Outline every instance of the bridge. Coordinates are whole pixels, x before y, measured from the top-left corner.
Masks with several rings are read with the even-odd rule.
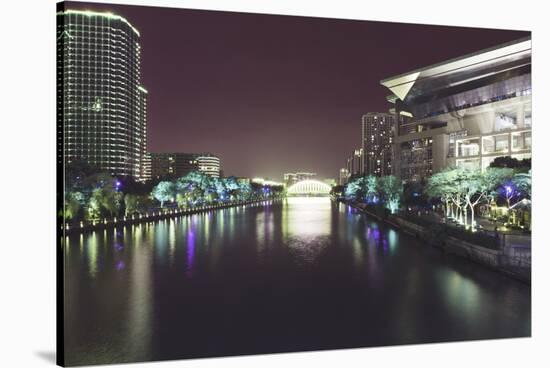
[[[314,180],[304,180],[291,185],[287,190],[287,195],[292,196],[328,196],[332,187],[329,185],[320,181]]]

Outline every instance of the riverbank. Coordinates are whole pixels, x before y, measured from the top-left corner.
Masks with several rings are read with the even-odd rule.
[[[116,217],[108,219],[102,219],[87,221],[81,221],[75,224],[63,223],[60,228],[64,235],[68,235],[112,228],[119,226],[123,226],[157,221],[165,219],[191,215],[208,211],[243,206],[248,206],[263,203],[274,203],[282,201],[284,198],[278,198],[274,199],[267,199],[247,201],[241,201],[229,203],[212,205],[207,205],[199,207],[182,209],[178,208],[167,208],[149,212],[120,217]]]
[[[454,229],[449,235],[448,227],[444,224],[422,222],[404,218],[398,215],[386,215],[374,212],[362,204],[347,201],[342,202],[375,219],[423,240],[424,244],[438,248],[447,253],[453,254],[470,260],[481,265],[506,274],[514,278],[527,283],[531,283],[531,249],[530,244],[527,246],[513,236],[502,235],[493,237],[472,235],[469,233],[460,233]]]

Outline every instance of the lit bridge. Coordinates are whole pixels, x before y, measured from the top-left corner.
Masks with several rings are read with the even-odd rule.
[[[304,180],[291,185],[287,190],[287,195],[292,196],[328,196],[332,187],[325,183],[315,180]]]

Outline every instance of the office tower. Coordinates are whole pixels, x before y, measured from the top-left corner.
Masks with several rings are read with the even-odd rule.
[[[147,91],[141,84],[141,52],[139,31],[123,17],[114,14],[75,10],[64,10],[57,13],[57,69],[59,142],[62,146],[59,156],[63,158],[64,164],[69,165],[75,161],[83,161],[98,169],[103,170],[115,175],[128,175],[140,179],[145,178],[144,165],[144,156],[146,152],[147,130]]]
[[[392,175],[393,147],[393,141],[395,132],[395,119],[394,114],[373,112],[363,115],[362,120],[362,139],[363,161],[364,168],[362,172],[366,175],[370,175],[381,176]]]

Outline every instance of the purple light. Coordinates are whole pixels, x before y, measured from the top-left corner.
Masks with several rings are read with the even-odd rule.
[[[380,232],[378,228],[375,228],[373,231],[373,236],[376,244],[377,246],[380,239]]]
[[[187,240],[187,269],[186,273],[188,277],[192,277],[192,270],[194,261],[195,251],[195,236],[194,232],[191,228],[188,233]]]
[[[125,264],[124,261],[121,260],[117,262],[116,266],[116,270],[119,271],[124,269],[125,268]]]
[[[509,194],[513,191],[512,190],[511,186],[505,186],[506,193]]]

